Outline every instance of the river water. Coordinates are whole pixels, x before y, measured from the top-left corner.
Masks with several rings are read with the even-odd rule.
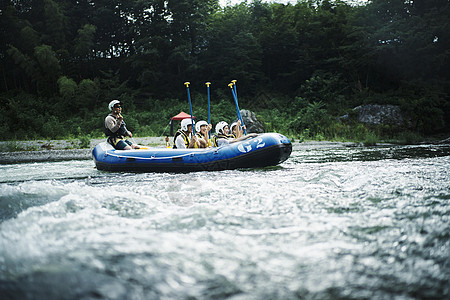
[[[346,147],[339,144],[295,144],[291,157],[280,166],[262,169],[176,174],[155,174],[109,173],[97,171],[92,160],[78,160],[0,165],[0,299],[432,299],[450,299],[450,145]]]

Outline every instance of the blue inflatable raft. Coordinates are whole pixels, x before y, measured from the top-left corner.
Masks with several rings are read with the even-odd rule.
[[[292,149],[292,145],[288,138],[280,134],[274,133],[265,133],[249,139],[216,148],[196,149],[185,149],[153,148],[130,150],[115,150],[111,145],[106,142],[100,143],[93,149],[92,153],[95,164],[98,170],[112,171],[143,172],[182,172],[226,170],[242,168],[259,168],[269,166],[274,166],[285,161],[290,156]]]

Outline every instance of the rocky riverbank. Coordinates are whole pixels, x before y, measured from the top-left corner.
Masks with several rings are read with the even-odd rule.
[[[49,161],[78,160],[91,159],[91,153],[93,148],[99,143],[104,141],[104,139],[93,139],[83,144],[83,141],[75,139],[73,140],[43,140],[21,141],[0,141],[0,164],[10,164]],[[321,148],[350,147],[363,147],[363,143],[318,141],[298,142],[293,141],[293,150],[297,150],[303,148],[310,148],[308,149]],[[165,147],[165,137],[138,137],[133,140],[140,145],[151,147]],[[450,138],[447,138],[432,142],[428,141],[429,143],[440,144],[450,144]],[[385,146],[390,144],[379,144],[378,142],[377,146]]]
[[[43,140],[21,141],[0,141],[0,164],[35,162],[48,161],[91,159],[91,153],[93,148],[99,143],[104,141],[106,139],[92,139],[90,142],[83,145],[83,141],[76,139],[72,140]],[[146,137],[142,138],[134,138],[135,142],[141,145],[155,147],[164,147],[165,145],[164,137]]]

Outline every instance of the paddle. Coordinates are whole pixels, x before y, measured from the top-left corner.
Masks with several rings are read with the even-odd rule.
[[[241,121],[241,125],[244,126],[244,123],[239,109],[237,95],[237,91],[232,87],[236,85],[235,84],[236,80],[232,80],[235,82],[233,84],[233,82],[227,85],[230,87],[232,95],[233,95],[233,99],[234,99],[237,111],[237,116],[240,121]],[[246,129],[244,127],[244,134],[247,135]]]
[[[236,100],[237,98],[237,88],[236,84],[237,80],[232,80],[231,83],[233,84],[234,90],[235,96],[236,94]]]
[[[208,87],[212,84],[210,82],[206,82],[207,90],[208,106],[208,124],[211,124],[210,115],[210,87]],[[209,138],[211,138],[211,134],[209,130]]]
[[[237,90],[237,86],[236,84],[237,80],[232,80],[231,82],[233,85],[234,95],[237,111],[238,117],[241,121],[241,126],[244,126],[243,118],[242,118],[238,105]],[[246,129],[244,127],[244,134],[247,135]]]
[[[196,132],[195,131],[195,126],[192,124],[194,124],[193,119],[193,114],[191,100],[189,89],[189,86],[190,82],[185,82],[184,85],[186,85],[188,98],[190,110],[191,120],[191,124],[193,131],[194,136]]]

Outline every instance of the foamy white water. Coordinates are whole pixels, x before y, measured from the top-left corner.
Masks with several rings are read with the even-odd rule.
[[[277,299],[444,298],[449,296],[450,260],[450,221],[450,146],[356,148],[312,146],[294,148],[291,158],[280,166],[266,169],[178,174],[157,174],[107,173],[94,170],[92,161],[87,160],[8,165],[0,165],[0,294],[7,299],[88,299]]]

